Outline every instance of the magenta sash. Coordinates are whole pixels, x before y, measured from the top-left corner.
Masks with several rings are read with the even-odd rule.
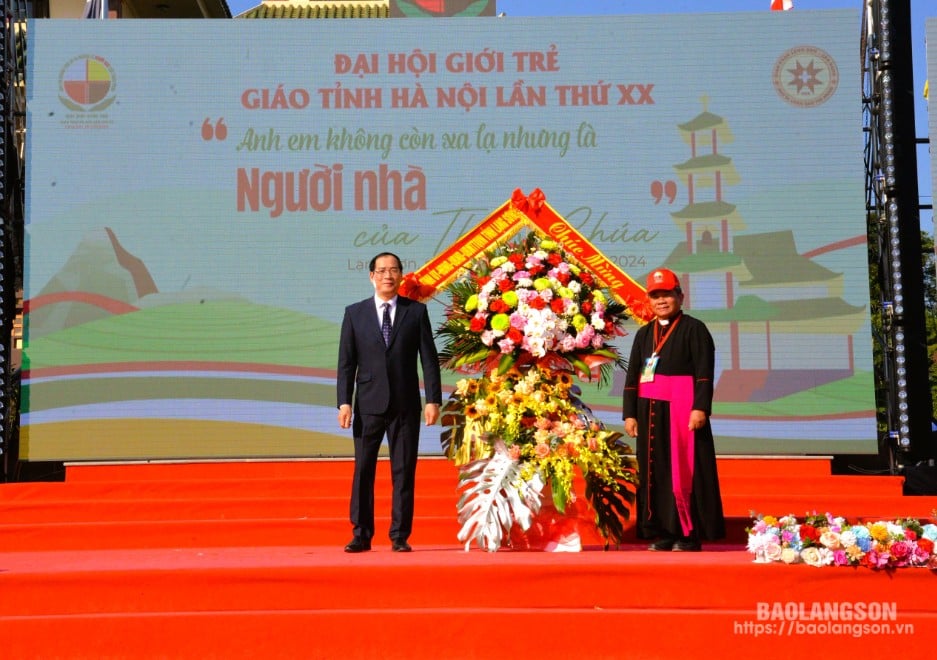
[[[692,410],[694,394],[694,376],[677,376],[655,375],[653,382],[641,382],[638,386],[638,396],[642,398],[670,401],[670,443],[672,482],[674,498],[684,536],[689,536],[693,528],[690,512],[690,499],[692,490],[694,467],[695,432],[688,429],[690,414]]]

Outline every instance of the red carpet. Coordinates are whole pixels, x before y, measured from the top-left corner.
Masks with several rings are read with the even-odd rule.
[[[636,541],[608,553],[591,544],[581,554],[464,551],[457,543],[455,469],[443,460],[426,459],[420,462],[413,554],[394,554],[379,532],[389,525],[389,476],[384,462],[379,469],[378,538],[373,552],[354,556],[341,552],[351,533],[347,517],[350,462],[342,461],[263,463],[210,463],[69,467],[65,483],[0,484],[0,633],[6,658],[247,658],[478,658],[513,657],[672,658],[704,652],[728,658],[749,658],[760,648],[864,653],[884,643],[899,649],[926,648],[937,631],[932,595],[937,576],[927,569],[904,569],[888,573],[865,569],[754,564],[743,549],[750,510],[778,514],[820,511],[856,518],[931,517],[937,498],[902,497],[900,477],[831,477],[828,460],[720,459],[720,473],[731,539],[702,553],[649,553]],[[759,619],[759,608],[799,608],[782,620]],[[817,605],[829,608],[819,619],[809,615]],[[768,625],[778,626],[772,635],[755,636]]]

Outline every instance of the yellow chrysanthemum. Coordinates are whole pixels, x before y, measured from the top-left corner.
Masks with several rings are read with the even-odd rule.
[[[869,526],[869,532],[872,538],[880,542],[885,542],[888,538],[888,527],[883,523],[875,523]]]

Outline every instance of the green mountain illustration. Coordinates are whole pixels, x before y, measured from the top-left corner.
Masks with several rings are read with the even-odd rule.
[[[169,293],[160,292],[144,262],[123,248],[112,230],[106,228],[83,238],[63,267],[27,304],[24,369],[112,363],[173,362],[231,363],[289,366],[335,370],[338,329],[333,323],[299,312],[252,302],[233,292],[211,289],[193,289]]]

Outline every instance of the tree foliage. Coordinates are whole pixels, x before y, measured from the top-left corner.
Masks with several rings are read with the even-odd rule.
[[[887,344],[883,320],[882,285],[880,262],[879,229],[874,221],[869,223],[869,263],[871,318],[873,340],[873,360],[875,371],[875,382],[878,417],[880,430],[886,430],[887,380],[887,373],[884,368],[884,350]],[[929,361],[929,378],[932,406],[932,417],[937,420],[937,269],[937,261],[934,250],[935,246],[933,237],[925,232],[921,232],[923,287],[925,311],[925,331],[927,350]]]
[[[933,236],[921,231],[922,253],[922,263],[924,279],[925,324],[927,352],[929,360],[929,378],[932,406],[932,419],[937,419],[937,258],[935,258],[935,246]]]

